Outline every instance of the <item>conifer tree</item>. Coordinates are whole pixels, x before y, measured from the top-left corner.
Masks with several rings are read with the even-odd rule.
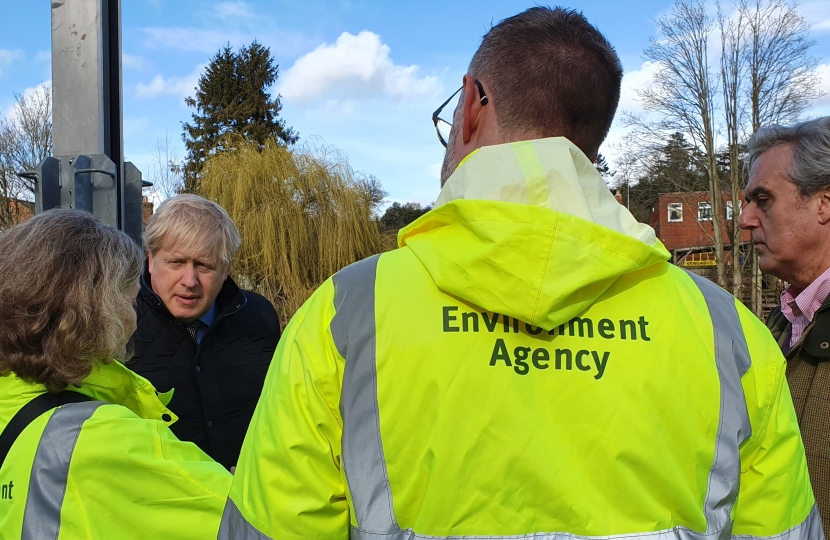
[[[273,97],[268,91],[278,79],[279,66],[275,64],[269,49],[255,41],[235,52],[228,44],[212,57],[205,71],[199,78],[195,96],[186,98],[185,103],[194,109],[191,123],[183,123],[183,138],[187,152],[184,169],[185,192],[198,192],[200,187],[200,177],[205,160],[209,155],[231,149],[236,141],[243,139],[263,148],[267,140],[272,138],[287,146],[299,140],[297,132],[285,124],[285,120],[278,117],[282,107],[279,95]]]
[[[599,153],[594,163],[594,166],[600,174],[603,179],[607,182],[612,176],[613,178],[614,172],[610,168],[605,157],[600,153]]]

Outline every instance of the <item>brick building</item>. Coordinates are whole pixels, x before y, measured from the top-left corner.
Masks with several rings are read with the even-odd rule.
[[[673,193],[660,194],[649,214],[649,223],[672,256],[673,263],[715,281],[714,235],[712,221],[712,213],[710,192]],[[748,260],[753,249],[750,240],[750,233],[743,230],[741,234],[741,243],[736,251],[732,246],[732,216],[733,204],[731,192],[723,192],[723,206],[725,214],[724,228],[722,235],[725,252],[725,263],[729,268],[733,265],[735,253],[742,268],[742,287],[741,300],[749,306],[751,275],[751,265]],[[768,312],[779,303],[779,296],[784,286],[783,282],[770,276],[764,276],[762,290],[762,302],[764,311]],[[731,277],[732,269],[727,268],[726,275]]]
[[[150,201],[147,196],[142,196],[143,221],[145,227],[153,213],[154,211],[154,203]]]
[[[714,243],[714,234],[712,220],[712,206],[709,192],[690,192],[660,194],[649,214],[649,223],[665,246],[673,254],[673,262],[682,266],[709,266],[705,262],[709,260],[714,267],[713,247]],[[731,225],[733,206],[732,195],[728,192],[723,192],[723,203],[725,214],[724,228],[721,232],[724,245],[729,251],[726,264],[732,264],[731,251]],[[750,236],[748,231],[742,231],[742,246],[749,243]]]
[[[13,223],[19,223],[26,220],[34,215],[35,209],[35,202],[17,199],[8,199],[9,210]],[[154,212],[154,203],[149,200],[147,196],[142,196],[143,223],[146,224]]]
[[[34,215],[35,205],[34,201],[29,201],[18,199],[8,199],[9,209],[9,214],[11,217],[13,223],[19,223],[28,219]]]

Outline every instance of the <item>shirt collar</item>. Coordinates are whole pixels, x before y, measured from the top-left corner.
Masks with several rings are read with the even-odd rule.
[[[198,319],[207,326],[211,326],[215,320],[217,315],[217,309],[216,302],[214,302],[209,309],[204,315]]]
[[[811,321],[816,313],[828,296],[828,289],[830,289],[830,267],[803,290],[800,290],[791,284],[781,295],[781,309],[786,318],[792,323],[797,316],[804,316],[807,320]]]

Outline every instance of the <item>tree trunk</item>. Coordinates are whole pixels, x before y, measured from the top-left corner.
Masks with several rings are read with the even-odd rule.
[[[741,262],[741,251],[742,231],[738,225],[738,221],[741,209],[740,186],[740,180],[739,171],[732,171],[732,240],[733,276],[732,295],[741,300],[742,280],[742,270],[744,265]]]
[[[763,320],[763,284],[762,282],[763,276],[758,263],[758,254],[753,250],[752,253],[752,275],[751,282],[752,286],[751,293],[751,309],[756,316]]]
[[[712,127],[712,120],[708,90],[703,96],[703,105],[702,124],[704,128],[704,142],[706,151],[707,171],[709,180],[712,224],[713,228],[713,237],[716,265],[716,281],[719,286],[726,289],[726,281],[723,233],[724,214],[723,209],[723,199],[717,167],[714,145],[714,131]]]

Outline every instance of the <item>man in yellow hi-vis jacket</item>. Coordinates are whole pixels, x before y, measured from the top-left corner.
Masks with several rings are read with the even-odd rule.
[[[763,324],[720,288],[667,263],[668,254],[649,227],[638,223],[611,195],[591,163],[609,127],[618,101],[622,70],[612,47],[578,12],[535,8],[497,24],[485,37],[466,75],[450,133],[442,180],[446,180],[435,209],[399,233],[400,249],[353,264],[329,279],[295,315],[279,345],[245,443],[219,533],[220,539],[499,539],[570,540],[600,537],[644,540],[823,539],[784,371],[784,360]]]

